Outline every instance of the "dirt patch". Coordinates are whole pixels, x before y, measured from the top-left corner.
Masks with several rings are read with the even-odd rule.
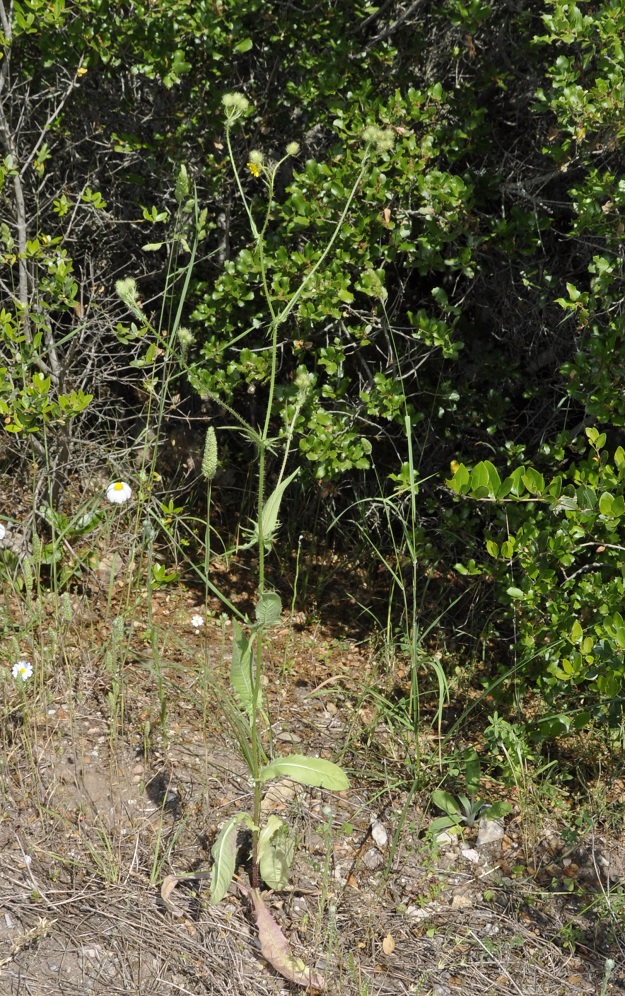
[[[0,994],[87,994],[282,994],[298,991],[263,960],[247,899],[233,886],[221,905],[210,906],[206,879],[181,883],[176,890],[176,916],[163,903],[159,890],[164,877],[210,869],[210,850],[220,827],[234,813],[251,810],[251,790],[245,769],[210,692],[227,671],[232,631],[217,617],[195,633],[188,620],[198,605],[192,594],[158,595],[154,603],[155,638],[150,636],[141,603],[124,628],[103,618],[96,604],[75,603],[71,623],[54,631],[55,656],[30,647],[36,679],[20,698],[8,679],[4,684],[5,731],[0,832]],[[402,765],[399,732],[362,697],[362,689],[383,681],[369,649],[314,629],[297,631],[287,623],[273,632],[267,648],[264,689],[274,753],[313,753],[341,762],[350,770],[351,790],[337,795],[279,780],[269,785],[263,809],[286,819],[296,832],[297,858],[290,889],[264,898],[297,955],[323,975],[328,994],[448,996],[479,991],[526,996],[600,992],[605,996],[624,990],[623,899],[613,860],[592,840],[584,851],[567,847],[556,831],[535,832],[530,855],[518,806],[500,833],[478,841],[478,828],[433,843],[428,836],[427,794],[411,791]],[[245,881],[249,856],[244,833],[239,840],[238,871]],[[4,603],[4,626],[12,625],[12,608]],[[607,958],[616,963],[603,990]]]

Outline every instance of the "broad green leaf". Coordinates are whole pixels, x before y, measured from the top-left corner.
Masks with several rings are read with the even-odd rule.
[[[522,466],[515,469],[510,476],[512,483],[511,492],[517,497],[521,496],[526,489],[524,482],[525,468]]]
[[[492,495],[496,496],[501,486],[501,478],[495,466],[489,461],[484,461],[484,467],[486,468],[488,476],[488,485]]]
[[[577,489],[576,493],[578,508],[582,511],[591,511],[595,509],[597,505],[597,497],[594,491],[586,485],[581,485]]]
[[[496,499],[502,499],[508,496],[513,489],[514,481],[512,477],[508,475],[502,482],[496,494]]]
[[[295,855],[295,844],[292,833],[287,823],[272,813],[268,819],[267,823],[260,832],[258,843],[258,858],[261,877],[268,887],[277,891],[284,889],[288,884],[290,871]]]
[[[156,251],[160,250],[165,243],[161,242],[155,243],[150,243],[142,245],[142,250],[148,252]]]
[[[614,500],[613,496],[607,492],[601,494],[599,501],[599,510],[601,514],[608,517],[612,516],[612,511]]]
[[[484,462],[479,462],[473,469],[471,473],[471,493],[477,497],[485,497],[490,494],[489,475],[487,464]]]
[[[581,653],[585,655],[590,655],[593,649],[594,645],[594,640],[592,636],[588,636],[583,639],[580,648]]]
[[[550,497],[557,499],[560,497],[562,490],[562,477],[558,475],[551,481],[548,487],[547,492]]]
[[[514,550],[515,542],[513,538],[504,541],[501,546],[500,554],[504,559],[509,560],[514,556]]]
[[[282,604],[280,598],[276,592],[266,591],[260,597],[256,607],[256,618],[258,623],[262,625],[269,626],[274,625],[280,621],[282,609]]]
[[[571,642],[576,643],[574,644],[580,643],[583,637],[583,629],[579,621],[577,619],[573,624],[570,635]]]
[[[334,791],[346,790],[349,786],[348,778],[342,768],[330,761],[320,758],[297,755],[292,755],[286,758],[276,758],[260,770],[260,781],[265,782],[277,777],[288,777],[301,784],[328,789]]]
[[[507,594],[511,597],[515,599],[525,598],[525,593],[521,589],[514,587],[509,587],[507,590]]]
[[[459,464],[454,471],[454,476],[446,482],[451,489],[458,494],[464,494],[468,488],[470,479],[470,474],[467,468],[463,464]]]
[[[210,889],[211,895],[210,901],[212,906],[218,904],[226,894],[234,876],[237,846],[237,834],[239,826],[243,821],[249,828],[253,830],[253,822],[247,814],[242,813],[234,816],[223,826],[211,850],[213,861]]]
[[[432,793],[431,801],[434,805],[451,817],[459,817],[461,813],[458,801],[452,794],[444,790],[438,789]]]
[[[242,707],[249,712],[253,704],[253,665],[252,658],[253,636],[249,641],[238,622],[233,619],[233,644],[230,677],[232,686]]]
[[[481,815],[481,819],[486,819],[493,820],[498,819],[512,812],[513,807],[510,803],[503,801],[498,801],[483,811]]]
[[[490,556],[496,559],[499,555],[499,545],[495,541],[488,539],[486,542],[486,549]]]
[[[534,469],[529,467],[522,476],[522,480],[530,494],[539,495],[543,493],[545,489],[545,483],[543,475]]]
[[[458,827],[461,821],[459,816],[455,818],[451,816],[436,817],[429,825],[430,832],[437,833],[453,827]]]
[[[621,517],[625,512],[625,500],[622,495],[618,495],[613,498],[611,513],[611,517],[617,518]]]

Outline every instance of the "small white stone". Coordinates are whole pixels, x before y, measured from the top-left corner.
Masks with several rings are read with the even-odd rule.
[[[462,856],[467,860],[473,863],[479,863],[480,859],[480,856],[476,849],[470,848],[472,849],[463,849],[461,852]]]
[[[435,842],[440,845],[447,845],[455,843],[457,840],[457,835],[452,835],[446,830],[437,835]]]
[[[504,830],[502,825],[499,821],[484,819],[480,822],[476,846],[482,846],[486,844],[498,841],[502,839],[504,835]]]
[[[378,819],[371,823],[371,835],[377,847],[383,850],[387,846],[388,840],[388,835],[386,829]]]

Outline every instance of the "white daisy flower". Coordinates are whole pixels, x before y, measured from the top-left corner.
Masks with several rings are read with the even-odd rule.
[[[196,631],[200,629],[204,624],[204,618],[199,614],[194,614],[191,618],[190,622],[192,626],[196,629]]]
[[[1,541],[5,538],[6,532],[5,526],[1,523],[0,524],[0,541]]]
[[[132,490],[128,484],[120,480],[109,485],[106,492],[106,496],[109,502],[121,504],[124,503],[130,499],[132,495]]]
[[[33,673],[33,668],[31,663],[25,660],[19,660],[13,665],[12,674],[14,678],[19,678],[23,681],[29,680]]]

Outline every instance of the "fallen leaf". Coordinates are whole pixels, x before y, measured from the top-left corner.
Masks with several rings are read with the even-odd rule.
[[[170,896],[180,880],[176,875],[168,875],[163,881],[161,888],[161,897],[167,909],[176,917],[184,917],[184,912],[172,902],[170,900]]]
[[[251,889],[249,893],[255,910],[258,932],[262,955],[282,976],[297,985],[321,990],[325,990],[325,981],[322,975],[307,966],[302,960],[295,957],[290,948],[289,942],[265,905],[257,889]]]
[[[389,932],[384,938],[382,942],[382,949],[386,955],[390,955],[395,949],[396,944],[393,937]]]

